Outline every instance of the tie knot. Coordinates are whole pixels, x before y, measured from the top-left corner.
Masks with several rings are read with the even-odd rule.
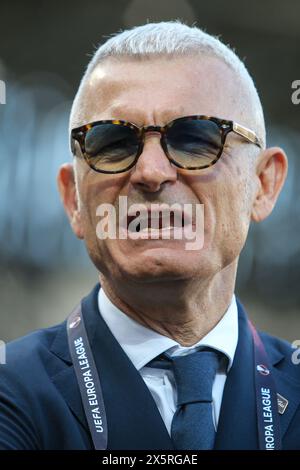
[[[196,402],[212,402],[212,389],[213,383],[217,370],[219,362],[218,353],[212,350],[198,350],[200,351],[183,356],[179,356],[172,358],[172,363],[177,389],[177,397],[178,395],[177,405],[181,405]]]
[[[183,356],[170,357],[168,353],[165,353],[158,358],[150,362],[148,366],[169,369],[173,370],[177,391],[177,406],[195,402],[212,402],[212,389],[213,383],[218,367],[220,353],[211,349],[200,350]]]

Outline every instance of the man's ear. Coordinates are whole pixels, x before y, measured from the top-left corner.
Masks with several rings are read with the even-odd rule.
[[[284,151],[278,147],[271,147],[262,152],[259,158],[256,170],[258,185],[256,195],[252,209],[251,215],[251,219],[256,222],[259,222],[265,219],[272,211],[285,181],[287,175],[288,163],[287,157]]]
[[[73,164],[69,163],[65,163],[60,167],[57,178],[58,187],[61,199],[65,210],[70,222],[72,229],[76,236],[80,239],[84,238],[82,222],[81,218],[80,209],[77,197],[74,170]]]

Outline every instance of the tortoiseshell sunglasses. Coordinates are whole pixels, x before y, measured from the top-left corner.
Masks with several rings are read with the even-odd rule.
[[[155,126],[139,127],[132,123],[120,120],[108,120],[98,121],[75,128],[71,132],[71,145],[72,151],[75,155],[75,140],[79,143],[84,159],[91,168],[97,172],[113,174],[124,172],[132,168],[136,163],[143,150],[146,132],[157,132],[161,134],[160,143],[168,159],[176,166],[188,170],[197,170],[206,168],[216,163],[221,156],[228,133],[233,132],[243,137],[248,141],[262,148],[262,143],[253,131],[232,121],[204,115],[194,115],[190,116],[177,118],[164,126]]]

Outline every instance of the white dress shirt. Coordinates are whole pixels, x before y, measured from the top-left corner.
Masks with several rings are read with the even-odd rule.
[[[177,392],[172,370],[154,368],[146,366],[152,359],[166,351],[173,356],[188,354],[194,352],[197,348],[207,346],[222,352],[229,359],[221,362],[214,381],[212,391],[213,402],[212,407],[214,425],[216,430],[217,428],[226,376],[232,365],[238,339],[238,314],[236,300],[234,295],[228,308],[220,321],[209,333],[193,346],[187,347],[182,346],[174,340],[142,325],[128,316],[113,304],[107,296],[101,287],[98,296],[98,304],[100,313],[112,333],[133,364],[140,373],[152,395],[167,429],[170,435],[172,419],[176,409]]]

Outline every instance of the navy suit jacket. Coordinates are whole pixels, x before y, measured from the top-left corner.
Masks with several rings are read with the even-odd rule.
[[[34,332],[7,345],[7,365],[0,365],[0,449],[89,449],[93,448],[68,347],[66,321],[57,326]],[[108,328],[98,311],[97,297],[99,286],[98,284],[89,295],[83,299],[82,308],[89,338],[102,385],[108,424],[108,449],[155,450],[173,450],[172,443],[154,400],[142,378]],[[253,343],[244,308],[238,302],[239,320],[239,339],[233,365],[226,379],[215,445],[215,449],[259,449],[256,416],[256,401],[254,383]],[[293,365],[291,358],[293,350],[288,343],[265,334],[260,333],[270,360],[277,391],[289,401],[286,411],[280,418],[283,449],[300,449],[300,366]]]

